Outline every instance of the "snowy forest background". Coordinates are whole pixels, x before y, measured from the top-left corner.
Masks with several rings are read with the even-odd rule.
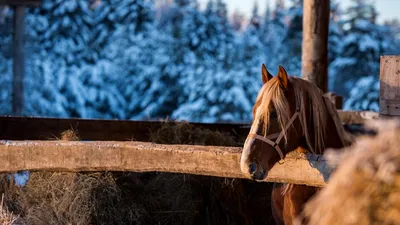
[[[265,63],[271,72],[276,73],[279,64],[283,65],[291,75],[301,76],[302,15],[302,0],[292,0],[287,4],[280,0],[273,6],[268,6],[266,12],[259,12],[256,3],[249,23],[244,23],[243,15],[238,12],[228,16],[225,0],[210,0],[203,10],[195,0],[160,0],[156,1],[142,0],[44,0],[41,8],[30,8],[26,10],[26,67],[24,116],[37,116],[118,119],[163,119],[167,118],[197,122],[250,122],[251,110],[261,84],[260,71],[261,64]],[[329,44],[329,89],[345,97],[345,109],[378,111],[379,105],[379,55],[400,53],[400,23],[395,20],[381,24],[377,23],[378,14],[371,0],[352,0],[351,7],[343,9],[337,0],[331,0],[331,14]],[[2,12],[0,20],[0,114],[11,114],[12,34],[12,10]]]

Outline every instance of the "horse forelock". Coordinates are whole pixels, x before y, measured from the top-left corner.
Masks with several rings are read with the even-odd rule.
[[[300,111],[299,117],[303,133],[306,139],[309,151],[316,154],[322,154],[325,147],[324,140],[327,140],[327,118],[332,117],[338,134],[344,146],[352,140],[344,129],[338,116],[337,112],[332,103],[324,98],[321,90],[313,83],[300,78],[290,76],[289,81],[293,89],[296,96],[296,101],[299,101]],[[268,130],[270,115],[270,110],[272,106],[274,107],[276,112],[281,129],[283,131],[291,116],[290,108],[286,97],[283,90],[280,86],[280,82],[278,78],[274,77],[264,85],[260,91],[256,101],[255,107],[258,107],[260,111],[257,114],[257,120],[260,120],[264,123],[263,126],[264,135],[266,135]],[[307,125],[309,121],[313,121],[313,133],[309,133]],[[284,133],[285,142],[287,143],[287,134]],[[311,143],[311,134],[314,139],[314,143]],[[312,118],[306,118],[311,115],[307,114],[312,112]]]
[[[263,122],[263,129],[264,135],[266,137],[269,126],[270,114],[270,110],[273,106],[277,113],[278,121],[282,131],[285,132],[284,128],[287,123],[290,119],[290,111],[288,102],[284,94],[282,89],[280,87],[280,83],[278,78],[274,77],[264,85],[260,91],[256,101],[256,106],[258,106],[259,112],[255,115],[259,118],[255,118]],[[287,143],[287,136],[284,132],[284,139]]]

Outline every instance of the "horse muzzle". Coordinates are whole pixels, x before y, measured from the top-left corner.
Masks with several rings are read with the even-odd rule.
[[[260,181],[264,180],[267,176],[268,172],[267,172],[268,170],[263,168],[259,165],[254,162],[249,165],[249,169],[248,171],[252,179],[257,180],[255,181]]]

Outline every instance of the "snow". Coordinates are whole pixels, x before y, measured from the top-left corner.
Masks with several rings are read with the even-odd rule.
[[[363,52],[370,51],[371,49],[377,52],[379,52],[379,42],[378,42],[375,40],[369,35],[364,35],[362,39],[360,41],[359,39],[360,50]]]
[[[255,8],[253,17],[260,23],[250,23],[239,30],[234,28],[226,9],[226,1],[210,1],[205,10],[200,10],[194,1],[175,0],[156,17],[156,10],[153,1],[139,0],[102,1],[93,11],[87,1],[61,0],[44,0],[42,8],[31,8],[27,10],[26,21],[27,42],[26,93],[25,115],[65,117],[129,119],[157,119],[169,117],[175,119],[202,122],[219,122],[226,121],[251,122],[251,111],[261,83],[260,67],[263,62],[274,75],[279,65],[283,65],[291,75],[301,76],[301,28],[302,8],[301,1],[293,0],[290,8],[278,7],[261,16]],[[377,110],[379,89],[379,56],[387,53],[399,54],[399,40],[394,39],[389,27],[373,23],[369,14],[357,8],[369,9],[365,0],[355,1],[349,11],[339,12],[337,5],[332,7],[340,21],[330,21],[329,54],[329,88],[345,97],[347,109],[366,109]],[[12,26],[0,27],[0,114],[9,114],[11,110],[11,54],[5,46],[10,46],[12,41]],[[11,16],[5,18],[6,23],[12,24]]]
[[[28,182],[30,175],[29,171],[23,171],[21,172],[20,172],[13,174],[14,179],[17,186],[23,186]]]
[[[345,110],[368,110],[378,112],[379,110],[379,97],[380,83],[378,78],[374,76],[369,76],[360,78],[352,88],[349,99],[345,102],[344,107]]]

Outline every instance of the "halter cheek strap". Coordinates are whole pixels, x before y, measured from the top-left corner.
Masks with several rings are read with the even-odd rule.
[[[286,125],[284,129],[279,133],[277,133],[271,134],[265,137],[257,134],[255,133],[250,133],[247,138],[251,138],[260,140],[270,145],[276,150],[280,157],[280,159],[279,163],[282,164],[284,163],[284,155],[279,145],[280,142],[286,132],[293,123],[297,117],[299,117],[300,112],[300,108],[299,101],[296,101],[296,111]],[[276,139],[274,138],[278,138],[274,141],[272,141],[272,139]]]

